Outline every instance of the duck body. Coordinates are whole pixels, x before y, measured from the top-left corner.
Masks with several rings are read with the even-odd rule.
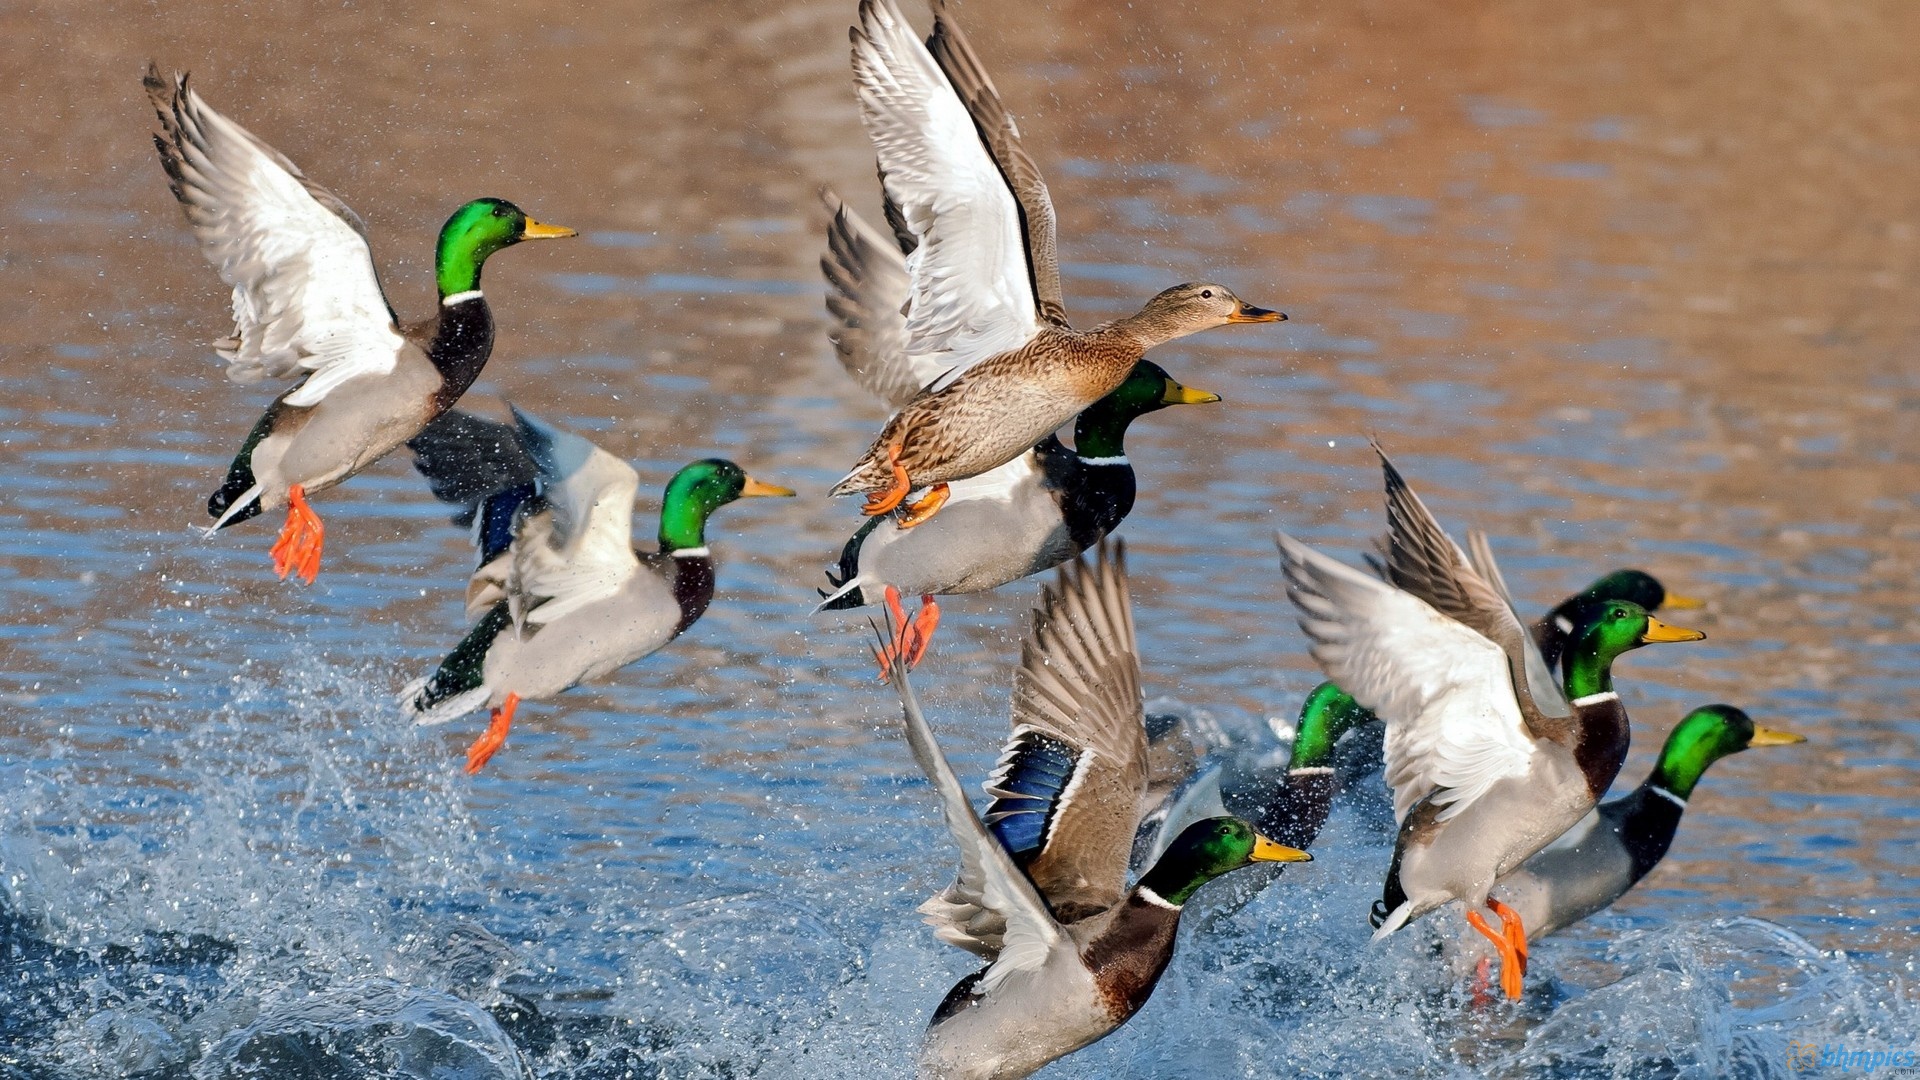
[[[356,378],[340,384],[317,405],[291,404],[304,388],[304,381],[282,394],[269,406],[230,466],[226,480],[208,501],[208,511],[217,521],[216,530],[287,506],[289,488],[298,484],[307,495],[323,491],[345,481],[415,436],[466,391],[491,352],[493,321],[484,299],[479,297],[450,307],[441,317],[408,330],[392,371],[379,379]]]
[[[943,388],[924,390],[894,414],[858,465],[829,492],[835,496],[884,490],[894,484],[894,464],[905,470],[914,489],[975,476],[1012,461],[1121,384],[1146,350],[1127,334],[1106,331],[1082,332],[1048,326],[1022,347],[984,359]]]
[[[902,529],[893,517],[872,517],[844,546],[836,571],[828,576],[832,590],[820,610],[849,609],[880,602],[880,587],[891,584],[904,593],[947,595],[981,592],[1048,570],[1079,554],[1123,518],[1133,503],[1133,478],[1131,466],[1086,466],[1077,454],[1051,436],[1008,466],[1003,477],[997,469],[956,487],[942,514],[915,529]]]
[[[665,647],[702,615],[713,595],[714,571],[709,556],[635,551],[643,569],[621,585],[618,592],[569,612],[560,632],[520,633],[514,626],[507,600],[497,602],[455,650],[456,656],[478,652],[483,658],[478,671],[464,678],[443,665],[428,682],[422,684],[410,704],[417,723],[440,724],[481,708],[500,709],[510,693],[521,700],[547,700],[581,684],[594,682]]]
[[[1145,1004],[1173,956],[1181,910],[1134,892],[1119,905],[1096,916],[1062,927],[1072,944],[1031,975],[1010,976],[1000,992],[988,996],[976,993],[983,970],[957,983],[934,1013],[921,1054],[922,1075],[949,1080],[1017,1080],[1114,1032]]]

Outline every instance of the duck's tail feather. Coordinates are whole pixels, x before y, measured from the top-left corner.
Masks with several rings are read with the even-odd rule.
[[[508,602],[502,601],[492,607],[432,674],[409,683],[400,696],[402,710],[417,723],[428,725],[444,723],[479,708],[492,691],[484,682],[485,658],[495,639],[512,622]]]

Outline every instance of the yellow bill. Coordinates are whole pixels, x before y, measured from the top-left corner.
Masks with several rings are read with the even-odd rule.
[[[1222,401],[1220,395],[1188,387],[1170,379],[1166,383],[1161,402],[1168,405],[1185,404],[1201,404]]]
[[[1748,745],[1752,747],[1789,745],[1807,742],[1804,736],[1784,731],[1762,727],[1756,725],[1753,736]]]
[[[1663,622],[1657,618],[1649,615],[1647,621],[1647,627],[1641,638],[1643,643],[1663,643],[1695,641],[1704,639],[1706,635],[1701,631],[1674,626]]]
[[[779,486],[763,483],[749,476],[745,480],[741,493],[742,497],[791,497],[797,494],[794,490]]]
[[[1252,861],[1281,862],[1312,862],[1312,856],[1307,852],[1280,844],[1264,836],[1256,835],[1254,849],[1250,856]]]
[[[528,217],[522,233],[522,239],[563,238],[577,236],[576,230],[563,226],[543,224]]]

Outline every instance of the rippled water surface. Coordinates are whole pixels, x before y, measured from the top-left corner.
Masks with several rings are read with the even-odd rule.
[[[0,1076],[844,1077],[900,1075],[927,1014],[971,960],[933,941],[911,909],[952,872],[950,849],[865,656],[863,623],[804,615],[855,509],[821,498],[884,418],[834,363],[821,320],[819,181],[877,208],[844,58],[852,1],[755,3],[299,5],[64,3],[3,7],[7,182],[0,189],[0,661]],[[1641,777],[1668,726],[1694,704],[1727,700],[1812,741],[1725,760],[1706,778],[1667,863],[1610,913],[1535,948],[1533,992],[1518,1010],[1476,1010],[1414,938],[1368,949],[1365,915],[1391,844],[1376,807],[1342,803],[1310,864],[1239,908],[1197,902],[1173,969],[1135,1022],[1046,1076],[1786,1075],[1789,1042],[1911,1050],[1917,1037],[1920,484],[1920,10],[1900,2],[1527,5],[961,2],[958,9],[1054,187],[1070,310],[1083,326],[1124,312],[1167,283],[1207,276],[1294,317],[1287,325],[1214,331],[1158,351],[1162,365],[1227,402],[1143,420],[1130,445],[1144,488],[1128,534],[1151,695],[1254,739],[1316,680],[1278,583],[1275,526],[1352,556],[1383,521],[1366,436],[1379,436],[1450,527],[1488,529],[1518,594],[1541,607],[1608,567],[1638,564],[1707,601],[1704,644],[1638,652],[1619,671],[1641,735],[1623,777]],[[510,747],[477,779],[456,768],[481,718],[429,731],[402,722],[391,695],[459,640],[467,548],[400,457],[327,494],[328,566],[311,590],[272,580],[263,522],[203,542],[186,528],[271,390],[227,384],[205,343],[226,333],[225,296],[165,190],[137,77],[146,58],[193,70],[203,92],[361,210],[402,315],[428,310],[432,235],[457,201],[500,194],[585,238],[506,252],[487,269],[500,345],[470,405],[509,397],[632,458],[652,491],[685,459],[723,453],[804,497],[726,508],[713,528],[720,596],[674,646],[596,686],[521,710]],[[1025,584],[957,601],[921,683],[963,776],[982,776],[1003,726]]]

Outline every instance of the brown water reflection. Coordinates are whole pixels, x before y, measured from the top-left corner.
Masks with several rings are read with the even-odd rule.
[[[1293,315],[1285,327],[1193,338],[1159,359],[1185,380],[1226,395],[1225,408],[1151,418],[1135,436],[1146,491],[1130,526],[1158,689],[1240,716],[1287,715],[1310,676],[1278,587],[1268,532],[1282,524],[1354,552],[1380,521],[1363,435],[1378,434],[1448,522],[1492,531],[1519,592],[1542,603],[1611,565],[1638,563],[1709,601],[1706,644],[1625,664],[1643,733],[1629,776],[1689,704],[1728,699],[1814,743],[1717,767],[1667,867],[1623,909],[1662,918],[1721,907],[1787,923],[1828,945],[1908,956],[1919,932],[1912,793],[1920,784],[1920,438],[1920,73],[1920,9],[1908,3],[1302,4],[1218,0],[1138,5],[963,0],[958,9],[1048,174],[1058,203],[1069,307],[1082,323],[1111,317],[1173,280],[1211,276]],[[19,485],[0,505],[1,752],[29,766],[51,746],[165,788],[169,740],[132,743],[122,715],[163,733],[197,724],[243,656],[270,670],[287,635],[382,687],[453,640],[464,550],[397,461],[334,493],[328,575],[312,593],[278,587],[266,573],[262,527],[203,544],[183,532],[264,396],[225,385],[202,344],[225,333],[223,290],[192,249],[154,160],[137,76],[147,59],[192,69],[203,95],[293,157],[367,216],[388,286],[404,316],[427,309],[433,231],[461,198],[494,193],[584,232],[584,242],[507,253],[487,270],[502,342],[480,390],[598,432],[655,483],[686,457],[718,450],[816,496],[861,449],[882,414],[838,373],[821,333],[816,183],[873,206],[871,166],[845,74],[850,2],[317,5],[65,3],[0,8],[1,58],[10,127],[1,197],[0,456]],[[676,649],[538,716],[476,806],[486,816],[608,769],[645,790],[682,780],[689,760],[776,786],[818,769],[846,792],[900,773],[906,759],[868,729],[885,715],[850,633],[797,615],[853,512],[815,497],[731,514],[721,528],[723,603]],[[1020,590],[965,602],[930,684],[982,717],[984,750]],[[751,783],[714,797],[739,804],[745,851],[779,845],[748,827],[766,797],[805,822],[832,818],[824,798],[762,793]],[[714,722],[701,737],[605,722],[608,709]],[[513,873],[563,876],[571,842],[538,833],[545,855]],[[633,827],[700,833],[681,796]]]

